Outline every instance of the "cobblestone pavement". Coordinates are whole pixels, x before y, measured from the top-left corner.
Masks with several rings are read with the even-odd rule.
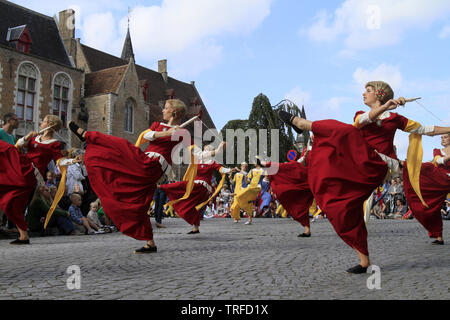
[[[0,240],[0,299],[85,299],[194,300],[260,300],[341,299],[450,299],[450,221],[444,221],[444,239],[449,240],[445,246],[434,246],[424,230],[417,221],[373,220],[369,222],[369,248],[373,265],[381,267],[381,289],[368,289],[367,283],[372,274],[350,275],[343,272],[358,262],[355,254],[335,233],[327,220],[312,223],[312,238],[297,238],[303,229],[299,224],[289,219],[254,219],[254,225],[234,224],[231,219],[214,219],[202,221],[201,234],[187,235],[191,227],[181,219],[164,219],[164,223],[168,228],[154,230],[159,253],[140,255],[133,254],[134,249],[141,247],[144,243],[118,233],[87,236],[64,236],[32,238],[32,246],[13,246],[8,244],[10,240]],[[68,266],[79,265],[81,276],[81,288],[70,290],[67,283],[72,274],[67,273]]]

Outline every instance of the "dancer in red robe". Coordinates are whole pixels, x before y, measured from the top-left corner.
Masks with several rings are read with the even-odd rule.
[[[303,151],[298,161],[294,161],[285,163],[281,163],[267,162],[257,159],[263,167],[270,167],[278,165],[278,170],[276,174],[268,175],[271,187],[273,192],[285,210],[290,214],[293,219],[301,224],[305,228],[304,232],[298,235],[298,237],[311,237],[309,210],[314,200],[313,195],[309,187],[308,180],[308,171],[307,167],[309,160],[308,160],[311,149],[309,144]]]
[[[62,159],[61,148],[61,144],[53,136],[54,132],[60,130],[62,126],[62,122],[57,116],[51,115],[47,115],[40,124],[40,128],[43,133],[42,135],[34,131],[19,140],[16,147],[0,141],[0,207],[5,213],[16,225],[20,234],[18,239],[14,240],[11,244],[23,245],[24,244],[30,244],[29,237],[27,232],[28,226],[24,218],[24,212],[29,199],[37,184],[44,184],[43,178],[46,169],[51,160],[55,160],[60,166],[64,166],[82,161],[78,159]]]
[[[172,161],[171,153],[181,142],[185,148],[191,145],[192,138],[180,140],[179,131],[179,126],[186,113],[186,106],[180,99],[167,100],[163,111],[163,119],[168,123],[155,122],[151,125],[150,129],[142,133],[136,145],[132,145],[127,140],[93,131],[85,131],[72,122],[69,123],[69,128],[80,140],[88,142],[85,154],[85,163],[91,185],[95,193],[100,199],[105,212],[123,234],[138,240],[145,240],[147,245],[134,251],[136,254],[158,252],[153,236],[153,232],[150,220],[147,213],[159,180],[171,171]],[[138,147],[145,142],[149,142],[148,146],[144,152]]]
[[[315,137],[310,157],[310,162],[308,168],[308,179],[311,190],[319,206],[324,213],[341,239],[356,251],[360,261],[359,265],[346,270],[350,273],[365,273],[370,264],[367,242],[367,230],[364,222],[363,209],[364,202],[385,178],[388,168],[399,168],[399,163],[395,155],[393,142],[396,129],[421,135],[426,134],[432,136],[450,132],[450,128],[438,127],[424,127],[417,123],[395,113],[388,112],[404,102],[399,99],[393,100],[394,92],[387,83],[380,81],[373,81],[366,84],[366,90],[363,94],[364,102],[371,110],[367,112],[360,111],[356,113],[354,125],[349,125],[335,120],[309,121],[282,111],[279,118],[301,130],[311,130]]]
[[[441,209],[450,191],[450,134],[446,134],[441,136],[443,149],[434,149],[434,159],[433,163],[426,163],[422,164],[420,175],[420,190],[427,207],[423,204],[415,193],[410,181],[408,171],[406,165],[403,170],[404,190],[408,204],[414,216],[424,227],[428,232],[430,238],[437,238],[432,243],[436,245],[443,245],[444,243],[442,235],[443,225],[441,213]]]
[[[222,142],[218,149],[214,150],[208,144],[204,149],[203,159],[198,159],[197,168],[197,174],[194,181],[194,187],[188,198],[174,203],[172,205],[176,214],[182,218],[194,228],[187,234],[195,234],[200,233],[199,229],[201,217],[201,208],[208,203],[213,194],[217,194],[222,186],[220,184],[214,192],[214,190],[211,183],[214,171],[218,171],[223,175],[228,173],[238,171],[234,168],[232,169],[226,168],[211,159],[216,154],[221,152],[226,143]],[[168,197],[171,202],[182,197],[186,190],[187,181],[181,181],[170,184],[162,185],[160,187]]]

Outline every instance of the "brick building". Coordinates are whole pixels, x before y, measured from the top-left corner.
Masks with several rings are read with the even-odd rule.
[[[185,102],[188,108],[187,120],[202,110],[204,122],[208,128],[216,128],[193,82],[186,83],[173,78],[168,75],[166,59],[158,62],[158,72],[135,63],[131,37],[128,30],[121,57],[117,57],[82,44],[79,38],[75,38],[74,11],[70,9],[60,12],[58,18],[52,18],[4,0],[0,0],[0,115],[13,111],[20,117],[20,126],[14,134],[21,137],[32,130],[37,130],[43,117],[48,114],[56,114],[66,122],[74,120],[85,128],[125,138],[134,143],[141,132],[147,129],[152,122],[162,119],[161,109],[167,99],[178,98]],[[57,137],[69,147],[79,145],[77,139],[68,133],[67,129],[63,129]]]
[[[4,0],[0,0],[0,116],[10,112],[15,112],[20,120],[19,127],[14,134],[22,136],[33,130],[38,130],[40,121],[48,114],[54,114],[60,116],[65,123],[81,112],[80,100],[81,89],[84,85],[84,73],[74,65],[71,61],[60,36],[57,25],[54,19]],[[66,128],[59,132],[58,138],[69,147],[71,146],[71,138]]]
[[[70,9],[59,13],[59,20],[58,25],[63,41],[70,56],[78,68],[84,70],[86,81],[83,101],[89,114],[87,130],[97,130],[109,134],[122,137],[134,143],[141,132],[147,129],[152,122],[162,120],[162,109],[167,99],[176,98],[182,100],[188,108],[187,120],[198,114],[202,110],[204,122],[208,128],[215,129],[214,124],[193,82],[187,83],[180,81],[168,76],[167,60],[158,61],[158,72],[140,65],[135,62],[131,38],[129,30],[125,39],[121,57],[117,57],[82,44],[79,38],[75,38],[74,19],[75,12]]]

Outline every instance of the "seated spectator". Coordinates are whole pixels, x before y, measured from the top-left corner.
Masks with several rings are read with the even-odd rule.
[[[373,215],[378,219],[387,219],[385,211],[386,209],[386,205],[381,201],[380,201],[376,203],[376,205],[372,208],[371,213]]]
[[[205,209],[205,211],[204,218],[213,218],[216,213],[213,203],[212,199],[207,205]]]
[[[450,220],[450,202],[448,198],[446,201],[445,199],[444,207],[445,208],[441,209],[441,213],[443,220]]]
[[[71,202],[72,203],[70,207],[69,208],[70,217],[71,219],[75,224],[84,226],[86,229],[88,234],[104,233],[97,224],[96,224],[91,220],[90,219],[83,216],[80,209],[80,206],[82,202],[82,198],[81,195],[74,193],[73,192],[70,196]]]
[[[227,212],[225,207],[224,206],[224,201],[220,200],[222,201],[219,201],[219,206],[218,204],[217,210],[216,217],[222,218],[226,218],[227,216]]]
[[[117,229],[112,221],[105,213],[101,204],[100,200],[95,201],[99,204],[98,205],[99,208],[97,212],[97,215],[101,224],[109,227],[113,228],[113,231],[116,231]]]
[[[402,218],[403,220],[412,219],[414,218],[412,211],[409,207],[408,205],[408,210]]]
[[[396,207],[394,215],[394,219],[402,219],[402,218],[406,213],[408,211],[408,207],[404,204],[403,200],[399,199],[397,199],[396,202]]]
[[[48,171],[46,175],[47,180],[46,182],[46,186],[49,187],[53,186],[57,187],[56,176],[55,172],[51,171]]]
[[[36,232],[43,233],[46,216],[51,206],[53,200],[50,194],[49,188],[45,186],[38,186],[36,190],[27,213],[26,218],[30,232]],[[78,233],[69,217],[70,216],[68,212],[57,207],[54,212],[47,226],[49,228],[57,227],[60,233],[64,235],[78,234]]]
[[[105,222],[105,219],[100,220],[98,215],[99,205],[97,201],[95,201],[90,203],[90,210],[87,215],[87,218],[91,220],[97,225],[99,226],[105,231],[111,232],[116,230],[115,226],[111,225],[107,225],[102,222]]]

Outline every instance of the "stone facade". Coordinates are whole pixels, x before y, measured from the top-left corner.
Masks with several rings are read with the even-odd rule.
[[[17,106],[18,92],[19,70],[24,67],[29,67],[34,69],[36,77],[34,104],[33,121],[29,121],[21,120],[18,128],[15,133],[18,137],[23,136],[33,130],[38,130],[40,121],[48,114],[52,113],[54,90],[54,82],[56,77],[61,74],[65,76],[69,79],[69,91],[67,117],[67,122],[75,118],[80,109],[79,105],[84,76],[83,71],[62,65],[49,61],[5,47],[0,47],[0,64],[1,68],[0,89],[0,113],[3,115],[9,112],[16,112]],[[72,144],[66,128],[62,129],[59,133],[61,141],[66,143],[69,148]]]

